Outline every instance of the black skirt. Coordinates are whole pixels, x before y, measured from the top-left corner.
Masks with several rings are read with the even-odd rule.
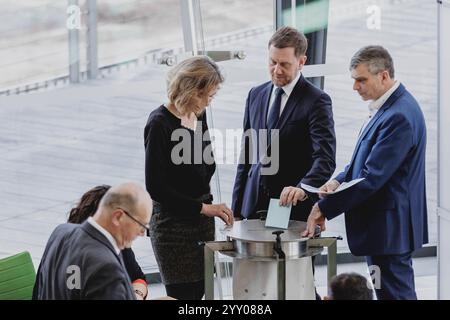
[[[160,272],[162,281],[166,285],[193,282],[204,280],[204,253],[203,246],[198,242],[207,241],[214,241],[215,231],[215,227],[214,218],[199,214],[197,219],[183,219],[182,214],[174,214],[165,210],[162,205],[154,201],[153,213],[151,218],[150,229],[150,236],[153,249]]]

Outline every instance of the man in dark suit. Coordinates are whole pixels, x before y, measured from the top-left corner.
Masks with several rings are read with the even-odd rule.
[[[124,265],[120,252],[123,248],[129,248],[137,236],[143,236],[148,226],[152,210],[152,204],[149,194],[141,187],[133,183],[127,183],[109,189],[102,199],[95,214],[82,224],[62,224],[55,229],[48,242],[38,270],[35,286],[33,292],[33,299],[46,300],[74,300],[85,299],[134,300],[135,296],[131,282]]]
[[[370,46],[360,49],[353,57],[350,65],[351,75],[354,80],[354,88],[364,100],[373,100],[369,106],[370,114],[362,129],[349,165],[334,179],[322,186],[322,191],[334,191],[341,183],[358,178],[365,178],[361,182],[343,191],[326,197],[315,204],[308,219],[308,230],[303,234],[311,237],[316,223],[325,228],[325,218],[329,220],[345,212],[346,229],[349,247],[353,255],[366,256],[369,267],[374,271],[375,286],[378,299],[416,299],[411,253],[428,241],[426,196],[425,187],[425,165],[426,129],[423,114],[417,102],[399,81],[394,81],[394,70],[392,58],[384,48],[379,46]]]
[[[294,204],[291,213],[291,219],[306,221],[313,203],[300,186],[301,183],[319,187],[330,178],[335,168],[335,152],[336,146],[331,103],[330,97],[303,77],[301,71],[306,62],[307,41],[304,35],[290,27],[282,27],[269,40],[269,69],[272,80],[250,90],[246,104],[244,118],[244,136],[241,157],[236,176],[232,200],[232,210],[237,218],[258,218],[256,211],[267,210],[270,198],[279,198],[282,205]],[[259,133],[269,130],[268,148],[260,148],[267,145],[264,134],[246,135],[250,130],[255,130]],[[248,159],[250,152],[259,148],[260,155],[255,159]],[[265,165],[266,159],[271,159],[270,168]]]
[[[319,187],[330,178],[335,168],[335,152],[336,146],[333,117],[330,97],[303,77],[301,71],[306,62],[307,41],[304,35],[290,27],[283,27],[273,34],[269,42],[269,69],[272,80],[249,90],[244,117],[244,134],[241,157],[236,176],[232,200],[232,209],[236,218],[258,219],[258,210],[267,210],[271,198],[279,199],[282,206],[293,204],[290,219],[306,221],[313,202],[301,187],[301,183]],[[277,299],[276,274],[277,266],[275,262],[256,262],[236,259],[233,266],[233,292],[235,299]],[[287,262],[286,267],[290,277],[285,296],[289,299],[315,299],[312,260],[308,257],[301,259]]]

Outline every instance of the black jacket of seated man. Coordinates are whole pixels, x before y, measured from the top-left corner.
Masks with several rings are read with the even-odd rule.
[[[33,292],[33,299],[38,300],[136,300],[130,280],[125,268],[121,255],[116,253],[112,245],[103,234],[86,221],[82,224],[62,224],[55,229],[48,242],[39,267]]]

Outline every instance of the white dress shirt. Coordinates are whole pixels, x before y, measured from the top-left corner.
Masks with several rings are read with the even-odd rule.
[[[393,93],[400,85],[400,81],[395,81],[394,85],[388,90],[380,97],[376,100],[374,100],[368,105],[369,113],[369,114],[364,123],[360,131],[360,136],[366,127],[374,117],[378,111],[385,103]]]
[[[105,229],[101,226],[91,217],[89,217],[87,221],[89,223],[101,233],[105,236],[112,245],[117,255],[119,255],[121,251],[117,244],[117,243],[113,236]]]
[[[282,95],[281,99],[280,112],[280,117],[282,113],[287,102],[289,97],[291,94],[301,75],[301,71],[300,73],[299,71],[296,77],[293,81],[286,85],[282,87],[282,88],[284,92]],[[267,117],[270,113],[271,108],[276,95],[275,90],[279,87],[273,86],[270,99],[269,102],[269,109],[267,113]]]

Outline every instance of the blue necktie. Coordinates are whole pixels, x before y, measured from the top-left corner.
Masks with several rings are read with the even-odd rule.
[[[275,98],[270,109],[270,111],[267,120],[267,127],[269,140],[271,135],[270,130],[275,128],[279,119],[280,115],[281,103],[281,99],[284,92],[282,88],[278,87],[275,91]]]

